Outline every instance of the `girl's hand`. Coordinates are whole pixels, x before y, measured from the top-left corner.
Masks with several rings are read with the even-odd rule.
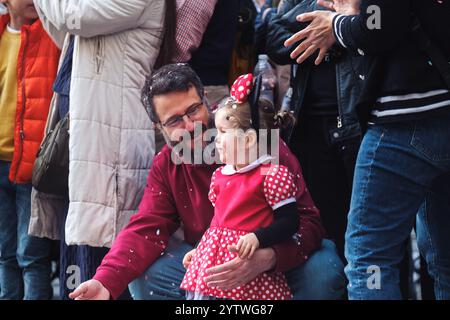
[[[184,269],[188,269],[189,266],[195,253],[196,249],[194,249],[186,253],[186,254],[183,259],[183,266],[186,268]]]
[[[240,258],[243,259],[250,259],[252,258],[254,253],[259,247],[259,241],[255,234],[254,233],[250,233],[241,237],[236,246],[236,250],[238,253]]]
[[[109,291],[102,285],[102,283],[96,280],[92,279],[92,280],[87,281],[78,286],[76,290],[69,294],[69,298],[77,300],[109,300],[111,296]]]
[[[358,15],[360,11],[360,0],[317,0],[317,4],[326,8],[334,11],[341,14],[348,15]]]

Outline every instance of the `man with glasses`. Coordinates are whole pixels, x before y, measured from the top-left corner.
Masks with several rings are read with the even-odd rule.
[[[189,164],[184,154],[181,164],[174,164],[172,152],[186,136],[190,136],[191,148],[200,143],[203,148],[208,144],[206,130],[212,128],[213,117],[206,105],[203,86],[195,72],[186,64],[176,64],[163,67],[146,82],[143,92],[143,102],[152,121],[164,134],[168,143],[155,158],[148,179],[148,183],[138,212],[120,234],[102,263],[93,279],[81,284],[70,296],[75,299],[116,299],[131,281],[130,290],[134,299],[184,299],[184,293],[179,287],[185,272],[182,262],[184,255],[196,245],[211,222],[214,210],[208,198],[211,175],[221,164]],[[272,270],[285,272],[295,299],[337,299],[343,296],[345,284],[342,262],[338,258],[334,244],[326,239],[322,241],[323,232],[317,207],[299,207],[300,225],[296,238],[285,243],[256,251],[251,260],[237,258],[222,265],[211,269],[206,281],[208,285],[230,290],[246,283],[261,273]],[[298,203],[312,202],[309,193],[304,186],[299,163],[282,141],[280,147],[280,163],[287,166],[297,177],[299,192],[297,196]],[[184,240],[177,239],[174,235],[181,226]]]

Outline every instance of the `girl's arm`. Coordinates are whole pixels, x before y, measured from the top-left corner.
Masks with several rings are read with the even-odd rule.
[[[314,205],[313,201],[305,184],[298,159],[294,155],[283,141],[280,140],[280,147],[279,151],[280,157],[280,164],[286,166],[292,174],[298,191],[295,196],[298,206],[297,210],[300,220],[299,227],[297,231],[298,236],[296,241],[292,240],[286,241],[282,243],[274,245],[271,248],[275,251],[276,259],[274,270],[283,272],[287,271],[304,263],[312,253],[320,248],[325,233],[321,224],[319,211]]]
[[[292,238],[298,229],[300,218],[298,214],[297,207],[294,198],[292,203],[287,204],[275,210],[274,215],[275,215],[273,223],[269,227],[259,229],[253,233],[246,234],[239,239],[236,249],[241,259],[251,259],[258,248],[265,248],[287,241]]]
[[[254,232],[241,237],[237,245],[237,249],[241,258],[252,258],[253,254],[257,248],[264,248],[285,242],[292,238],[298,229],[300,219],[297,208],[297,204],[295,196],[297,192],[297,187],[293,176],[285,166],[272,166],[269,170],[265,178],[263,186],[263,190],[266,201],[270,205],[274,212],[274,220],[268,227],[260,228]]]
[[[300,218],[299,218],[297,206],[296,202],[292,202],[279,208],[274,211],[274,220],[272,224],[265,228],[261,228],[256,231],[255,234],[259,242],[259,247],[264,248],[290,240],[297,231],[299,227]]]

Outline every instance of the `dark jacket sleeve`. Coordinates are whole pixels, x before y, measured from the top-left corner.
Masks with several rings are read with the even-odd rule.
[[[298,213],[296,201],[274,210],[274,220],[268,227],[259,229],[254,233],[257,237],[259,242],[260,248],[264,248],[269,247],[273,245],[287,241],[294,236],[299,227],[299,223],[300,219]]]
[[[378,55],[387,53],[391,51],[406,38],[411,28],[410,22],[412,9],[410,0],[362,0],[360,14],[356,16],[349,16],[339,15],[334,18],[333,25],[334,34],[340,44],[348,50],[356,54],[363,54]]]
[[[299,23],[296,19],[297,15],[312,11],[316,8],[316,0],[286,0],[285,3],[276,15],[269,22],[266,47],[269,57],[276,63],[282,65],[297,63],[292,59],[290,58],[290,54],[294,49],[296,45],[287,48],[284,46],[284,42],[295,33],[307,27],[308,23]]]
[[[268,26],[269,22],[276,13],[277,12],[276,8],[271,8],[266,15],[264,20],[263,21],[261,16],[260,20],[261,19],[258,25],[255,25],[255,45],[257,54],[262,54],[266,53],[267,34]]]

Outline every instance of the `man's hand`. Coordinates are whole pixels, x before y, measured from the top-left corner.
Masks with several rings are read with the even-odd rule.
[[[183,257],[183,262],[182,262],[185,269],[188,269],[193,257],[195,253],[196,249],[194,249],[185,254],[184,259]]]
[[[250,233],[241,237],[238,242],[235,249],[238,253],[240,258],[243,259],[250,259],[253,257],[254,253],[259,247],[259,241],[257,237],[254,233]]]
[[[208,276],[204,279],[206,283],[209,287],[215,287],[224,290],[229,290],[246,284],[262,273],[274,268],[276,261],[275,251],[271,248],[265,248],[263,249],[258,249],[255,253],[252,259],[242,259],[238,257],[224,264],[207,269]]]
[[[317,0],[317,4],[331,10],[341,14],[348,15],[358,15],[360,11],[360,0]]]
[[[80,284],[76,290],[69,294],[69,298],[77,300],[109,300],[111,295],[109,291],[101,284],[103,283],[93,279]]]
[[[285,41],[285,46],[288,47],[298,42],[301,42],[290,55],[291,58],[296,60],[298,64],[302,63],[319,49],[319,54],[314,63],[318,65],[322,62],[327,52],[333,45],[336,41],[333,32],[333,24],[332,26],[333,18],[338,14],[327,11],[315,11],[314,12],[302,14],[296,17],[299,22],[310,22],[308,27],[298,32]]]

